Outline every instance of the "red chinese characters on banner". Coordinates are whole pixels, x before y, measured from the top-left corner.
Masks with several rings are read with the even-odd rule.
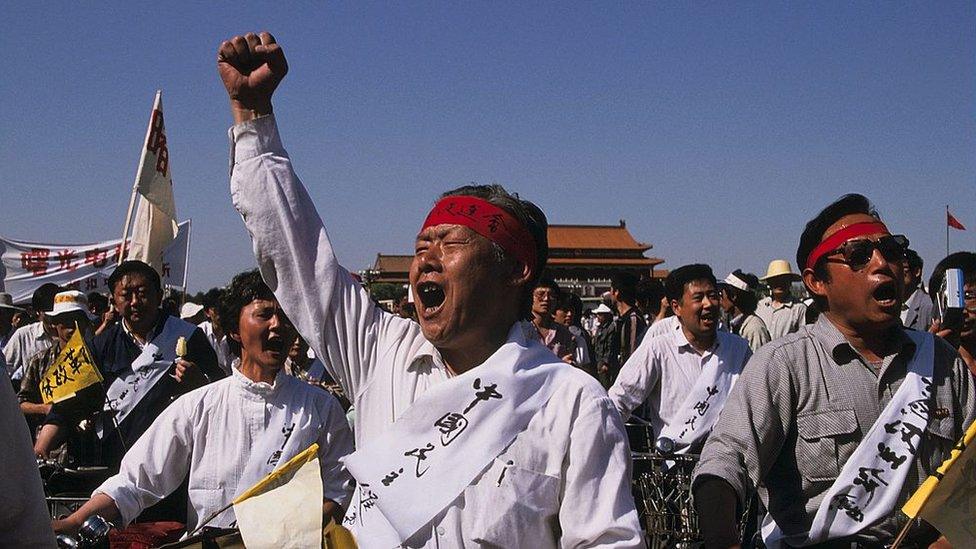
[[[158,156],[155,168],[158,173],[165,177],[168,169],[168,149],[164,130],[163,115],[159,109],[153,111],[151,122],[151,127],[147,145],[147,149],[151,152]]]
[[[33,248],[28,252],[21,252],[21,265],[24,270],[31,272],[33,276],[42,276],[46,274],[48,269],[48,261],[50,254],[50,250],[45,248]]]
[[[59,270],[65,270],[72,272],[76,270],[79,264],[75,261],[77,258],[77,254],[74,250],[68,249],[63,249],[57,253],[59,264]]]
[[[102,268],[107,264],[108,258],[108,250],[95,249],[93,250],[86,250],[84,263],[94,266],[96,268]]]

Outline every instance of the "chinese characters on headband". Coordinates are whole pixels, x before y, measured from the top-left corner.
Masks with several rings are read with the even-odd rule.
[[[412,448],[397,450],[406,458],[404,466],[389,471],[379,482],[384,486],[391,486],[404,475],[412,475],[418,479],[424,476],[430,469],[428,459],[441,448],[447,447],[459,440],[472,421],[469,415],[482,403],[503,399],[504,397],[497,389],[497,384],[484,382],[479,378],[475,378],[472,387],[474,391],[473,399],[462,412],[451,411],[444,414],[432,424],[431,441],[426,441]],[[353,524],[362,519],[362,514],[374,506],[378,497],[370,488],[370,483],[360,482],[361,491],[359,505],[348,514],[343,522]],[[491,413],[490,408],[487,413]]]
[[[856,475],[849,480],[849,489],[833,496],[830,501],[829,508],[844,512],[848,518],[859,523],[863,521],[867,510],[874,500],[877,492],[890,486],[891,479],[898,468],[914,459],[918,451],[925,429],[930,417],[930,406],[932,383],[930,379],[922,378],[922,398],[913,401],[899,410],[902,418],[883,424],[884,431],[889,435],[888,440],[878,443],[876,456],[871,466],[864,466],[857,468]]]

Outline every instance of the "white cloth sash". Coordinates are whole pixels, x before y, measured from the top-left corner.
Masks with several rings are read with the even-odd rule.
[[[539,342],[527,340],[519,322],[510,331],[507,341],[481,365],[431,388],[412,404],[386,431],[346,458],[345,464],[359,483],[353,504],[346,516],[346,523],[356,534],[360,547],[396,547],[418,531],[449,505],[527,426],[552,395],[554,378],[565,365]]]
[[[96,431],[99,438],[104,438],[105,433],[110,431],[112,427],[121,423],[155,384],[168,372],[176,357],[176,344],[179,337],[190,338],[197,326],[168,315],[160,333],[144,345],[140,354],[133,361],[129,369],[124,371],[107,389],[103,412],[96,423]]]
[[[694,444],[709,434],[719,417],[730,392],[741,371],[743,364],[737,364],[725,359],[716,351],[707,361],[691,390],[683,401],[673,420],[662,429],[659,438],[671,439],[675,444],[675,453],[681,454],[687,453]]]
[[[906,377],[867,434],[847,461],[838,477],[826,493],[814,517],[810,530],[804,535],[786,537],[768,513],[764,521],[762,531],[765,543],[770,549],[779,549],[785,543],[800,547],[853,535],[887,517],[895,507],[908,473],[912,469],[930,417],[931,388],[934,366],[934,339],[931,334],[906,330],[905,334],[915,342],[916,350],[907,368]]]

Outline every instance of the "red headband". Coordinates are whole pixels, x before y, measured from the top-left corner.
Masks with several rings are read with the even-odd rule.
[[[537,255],[535,240],[522,223],[507,211],[484,200],[473,196],[448,196],[437,202],[425,220],[422,229],[442,224],[453,224],[466,226],[497,244],[507,253],[528,266],[534,272],[536,267]]]
[[[835,250],[848,240],[856,237],[878,233],[889,233],[887,227],[880,221],[854,223],[839,230],[823,241],[811,251],[808,256],[805,268],[813,269],[818,260],[827,254]]]

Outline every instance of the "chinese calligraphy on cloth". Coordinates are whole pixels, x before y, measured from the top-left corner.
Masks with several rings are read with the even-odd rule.
[[[675,453],[685,453],[708,434],[717,421],[727,398],[744,365],[741,360],[731,361],[714,352],[708,359],[693,387],[683,401],[674,421],[663,428],[659,437],[671,439],[675,444]]]
[[[103,412],[96,423],[96,431],[100,439],[104,437],[105,433],[110,432],[113,424],[113,414],[115,424],[120,424],[154,385],[167,373],[177,357],[176,352],[177,341],[181,337],[190,338],[197,326],[167,315],[163,328],[157,336],[143,346],[141,354],[133,361],[129,370],[123,372],[108,388]]]
[[[892,512],[916,456],[930,416],[931,388],[934,364],[934,340],[931,334],[906,330],[906,334],[915,342],[916,350],[908,366],[905,379],[881,414],[847,461],[836,480],[827,491],[805,538],[785,539],[793,546],[805,546],[852,535],[886,517]],[[785,536],[768,514],[762,528],[765,544],[772,549],[782,548]]]
[[[76,329],[74,333],[58,356],[55,362],[44,374],[39,385],[42,399],[45,404],[60,402],[74,396],[79,391],[89,386],[103,381],[102,377],[81,334],[81,330]]]
[[[553,380],[567,365],[557,361],[550,351],[538,342],[526,340],[521,324],[515,323],[504,344],[480,366],[431,388],[420,398],[384,433],[348,457],[345,464],[359,483],[353,505],[359,509],[353,528],[357,531],[370,531],[369,538],[396,546],[420,529],[453,501],[526,427],[531,419],[548,401],[552,394]]]

